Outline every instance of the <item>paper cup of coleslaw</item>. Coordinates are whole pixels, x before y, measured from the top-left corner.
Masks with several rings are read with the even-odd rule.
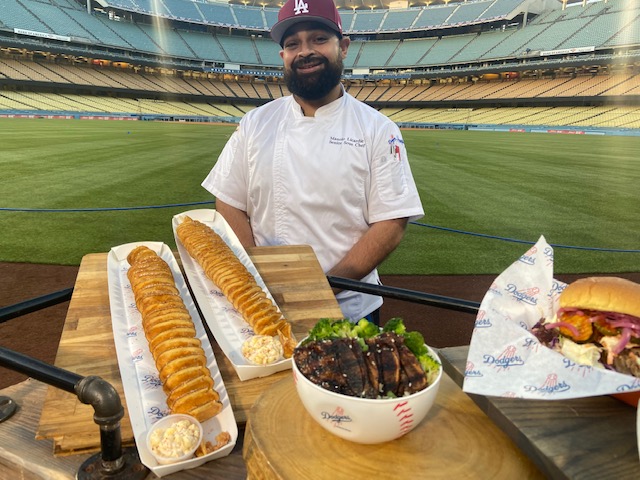
[[[203,436],[203,429],[201,424],[194,417],[184,414],[171,414],[157,421],[149,430],[146,437],[147,448],[152,454],[159,464],[164,465],[181,462],[189,459],[193,457],[195,452],[202,442]]]

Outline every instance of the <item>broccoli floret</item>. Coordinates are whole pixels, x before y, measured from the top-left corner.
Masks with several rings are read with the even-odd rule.
[[[333,322],[331,326],[332,328],[334,337],[343,338],[356,336],[354,332],[353,333],[354,324],[347,319],[341,319]]]
[[[319,320],[309,332],[308,338],[307,342],[332,338],[333,334],[332,321],[333,320],[325,318]]]
[[[366,339],[373,337],[379,334],[380,330],[378,326],[371,322],[363,318],[353,327],[353,331],[357,336],[361,338]]]
[[[409,331],[403,334],[404,340],[405,345],[418,357],[427,353],[428,351],[425,345],[424,337],[420,332],[416,331]]]
[[[383,332],[392,332],[401,335],[406,332],[406,328],[401,317],[394,317],[389,320],[383,327]]]
[[[430,384],[434,381],[436,376],[439,371],[440,367],[440,363],[433,358],[427,353],[425,353],[417,357],[424,371],[427,378],[428,383]]]

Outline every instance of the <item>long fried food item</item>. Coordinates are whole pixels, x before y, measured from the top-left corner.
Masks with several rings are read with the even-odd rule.
[[[296,342],[291,325],[284,317],[258,284],[253,276],[221,237],[212,229],[203,223],[192,219],[187,216],[178,226],[176,230],[178,237],[190,255],[199,263],[207,277],[220,289],[227,299],[238,311],[252,328],[256,334],[262,335],[277,336],[283,345],[284,356],[288,358],[292,355]]]
[[[136,305],[142,316],[143,328],[167,398],[167,404],[172,413],[190,414],[202,422],[218,414],[222,409],[219,395],[214,388],[214,381],[209,370],[206,366],[206,357],[200,341],[196,337],[195,325],[177,289],[170,266],[152,250],[144,246],[140,246],[131,251],[127,258],[130,265],[127,275],[132,287]],[[188,386],[197,385],[197,390]]]

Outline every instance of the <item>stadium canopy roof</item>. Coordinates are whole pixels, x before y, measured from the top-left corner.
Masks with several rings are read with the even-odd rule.
[[[449,4],[473,2],[475,0],[334,0],[339,9],[355,9],[359,10],[405,8],[427,6],[445,5]],[[213,3],[226,3],[251,6],[279,8],[286,0],[204,0]],[[604,0],[551,0],[550,3],[557,2],[560,7],[564,2],[566,5],[588,3],[595,1],[606,1]]]

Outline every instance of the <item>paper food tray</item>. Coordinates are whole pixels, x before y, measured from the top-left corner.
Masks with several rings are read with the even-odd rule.
[[[529,330],[542,318],[551,318],[558,308],[558,297],[566,285],[553,278],[553,249],[541,236],[538,242],[495,279],[480,305],[471,339],[465,372],[463,390],[468,393],[495,396],[548,400],[576,398],[603,395],[640,390],[640,379],[601,368],[577,364],[559,353],[541,344]]]
[[[212,209],[199,209],[181,213],[173,217],[172,224],[176,243],[183,267],[195,297],[206,322],[221,349],[231,362],[240,380],[244,381],[249,379],[268,376],[291,368],[291,359],[285,359],[269,365],[261,366],[252,364],[241,354],[241,346],[245,340],[255,334],[249,324],[245,322],[241,315],[231,304],[220,290],[205,274],[202,268],[188,253],[177,236],[176,229],[186,216],[203,223],[211,228],[224,239],[227,244],[254,277],[257,283],[264,291],[267,296],[276,304],[266,285],[233,231],[226,222],[222,216]]]
[[[171,251],[167,245],[157,242],[141,242],[127,244],[112,248],[108,256],[108,280],[110,305],[115,345],[129,416],[141,462],[159,477],[182,470],[198,467],[209,461],[229,455],[238,439],[238,429],[227,392],[214,356],[212,348],[178,265]],[[215,436],[223,431],[227,431],[231,437],[230,443],[216,451],[204,456],[169,465],[159,465],[146,446],[145,439],[148,430],[156,421],[169,413],[166,403],[166,396],[162,389],[158,374],[143,331],[140,314],[136,307],[131,285],[127,277],[129,266],[126,257],[136,246],[144,245],[155,251],[171,267],[177,287],[195,325],[197,337],[201,340],[203,349],[208,360],[207,365],[214,380],[214,388],[219,394],[224,408],[216,417],[203,422],[204,438],[215,445]]]

